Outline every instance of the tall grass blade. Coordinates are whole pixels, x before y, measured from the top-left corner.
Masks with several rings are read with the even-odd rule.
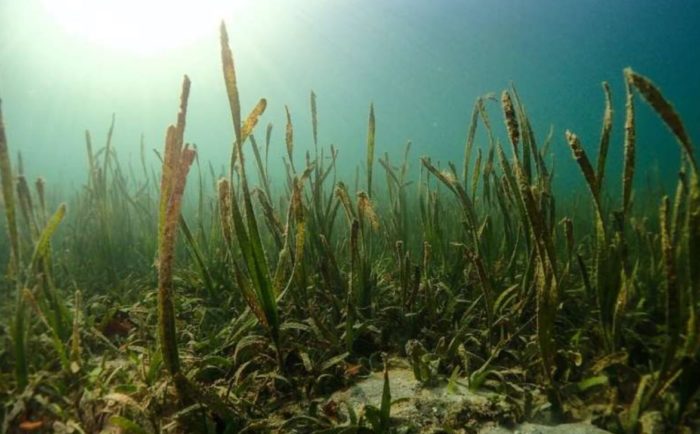
[[[667,339],[665,356],[660,375],[660,381],[667,375],[678,348],[682,331],[682,322],[683,316],[681,310],[681,296],[678,279],[678,274],[675,256],[675,248],[672,242],[670,230],[669,215],[670,202],[668,196],[664,196],[659,210],[659,214],[661,234],[661,247],[663,258],[666,290],[665,293],[665,310]]]
[[[625,121],[624,154],[624,159],[622,185],[623,186],[622,195],[622,200],[623,214],[628,214],[633,185],[633,178],[635,165],[636,143],[635,116],[634,97],[631,87],[631,81],[626,81],[625,90],[626,88],[626,101],[625,110],[626,114]]]
[[[462,178],[465,184],[465,189],[468,188],[466,184],[469,178],[469,167],[476,133],[479,114],[479,110],[478,106],[480,99],[478,99],[473,108],[469,127],[465,144]]]
[[[265,98],[261,98],[246,119],[246,120],[241,129],[240,143],[243,144],[250,135],[257,124],[260,116],[263,114],[267,106],[267,102]]]
[[[310,93],[310,102],[312,121],[312,131],[314,146],[316,147],[316,151],[318,154],[318,129],[317,110],[316,95],[312,90]]]
[[[370,109],[368,122],[367,145],[366,167],[367,173],[367,193],[371,199],[372,196],[372,184],[373,168],[375,149],[375,131],[376,127],[375,120],[374,108],[373,104],[370,104]]]
[[[176,126],[171,125],[167,130],[162,173],[161,186],[158,251],[158,333],[163,361],[170,375],[176,379],[180,371],[180,362],[178,352],[175,319],[173,273],[175,244],[180,213],[187,175],[195,157],[195,151],[186,147],[182,149],[186,113],[190,84],[189,78],[185,76],[183,80],[180,107]],[[180,383],[176,381],[181,398],[185,398],[185,391]]]
[[[15,274],[20,272],[21,266],[21,257],[19,233],[18,231],[13,186],[14,182],[5,128],[2,111],[2,102],[0,99],[0,171],[5,213],[10,242],[11,268],[11,273]]]
[[[288,106],[285,106],[286,120],[285,140],[286,146],[287,154],[292,171],[292,173],[296,173],[296,168],[295,170],[293,155],[294,143],[294,139],[293,126],[290,113]]]
[[[598,188],[598,193],[599,195],[602,188],[609,145],[613,122],[612,98],[609,84],[603,81],[602,86],[604,91],[605,101],[605,106],[600,140],[597,160],[596,179],[596,184]]]
[[[501,102],[507,131],[510,142],[514,148],[517,148],[519,142],[520,136],[519,126],[512,99],[508,91],[504,90],[501,96]]]
[[[694,171],[698,169],[693,150],[693,145],[685,127],[674,108],[661,93],[659,89],[647,78],[637,73],[630,68],[626,68],[624,72],[627,83],[634,86],[647,102],[653,108],[666,124],[674,135],[685,152],[689,160]]]
[[[224,78],[232,119],[232,123],[234,130],[236,141],[240,141],[242,137],[241,132],[241,110],[233,55],[229,45],[229,40],[227,31],[224,21],[220,26],[220,40],[222,64]],[[232,168],[236,157],[235,150],[232,154],[231,164]]]
[[[34,251],[31,260],[31,267],[33,270],[37,268],[41,260],[47,257],[51,239],[54,233],[64,218],[66,213],[66,203],[61,203],[42,231],[35,245]]]

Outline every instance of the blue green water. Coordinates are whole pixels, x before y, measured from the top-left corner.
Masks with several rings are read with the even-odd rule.
[[[222,18],[227,22],[237,67],[244,113],[261,97],[268,98],[268,109],[261,123],[274,123],[272,161],[284,154],[284,105],[289,106],[295,126],[295,141],[299,149],[310,148],[309,90],[314,89],[318,98],[321,145],[337,144],[342,165],[350,174],[363,160],[369,102],[374,102],[377,116],[377,152],[399,156],[407,139],[413,142],[413,156],[430,155],[436,160],[461,162],[470,113],[476,96],[499,91],[514,81],[525,103],[540,143],[553,124],[555,141],[552,148],[560,187],[580,182],[580,175],[563,140],[566,127],[578,132],[590,153],[596,151],[603,106],[601,80],[612,84],[616,119],[610,161],[611,179],[620,171],[623,105],[622,68],[629,66],[653,79],[678,109],[696,142],[700,136],[700,49],[700,2],[694,0],[651,1],[553,0],[430,1],[404,0],[269,1],[248,2]],[[221,73],[216,22],[184,46],[145,55],[111,47],[60,24],[48,11],[45,1],[0,1],[0,91],[11,150],[23,153],[28,176],[44,175],[50,184],[79,185],[86,177],[84,129],[91,129],[96,146],[102,143],[113,112],[117,116],[114,144],[121,159],[137,161],[141,133],[148,149],[161,149],[166,126],[174,121],[182,74],[188,73],[193,83],[186,139],[198,145],[202,159],[222,168],[229,154],[232,130]],[[638,166],[645,169],[657,163],[663,179],[672,179],[678,165],[678,146],[647,107],[639,105]],[[502,134],[502,123],[494,104],[492,120]],[[156,30],[168,16],[167,8],[153,26]],[[119,24],[128,32],[129,20]],[[139,8],[128,12],[135,17]]]

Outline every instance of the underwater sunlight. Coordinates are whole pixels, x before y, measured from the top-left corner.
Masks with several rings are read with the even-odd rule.
[[[212,34],[218,23],[226,14],[236,14],[238,10],[248,9],[248,0],[230,2],[219,0],[203,0],[196,3],[179,1],[155,0],[141,1],[137,0],[103,1],[78,0],[45,0],[42,5],[65,31],[97,45],[141,56],[150,56],[181,48],[192,44]]]

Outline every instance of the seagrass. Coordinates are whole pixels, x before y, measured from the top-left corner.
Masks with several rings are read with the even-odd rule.
[[[604,183],[604,175],[613,123],[613,113],[611,92],[608,82],[603,82],[602,87],[604,92],[605,102],[605,106],[602,124],[597,161],[596,178],[599,195]]]
[[[317,153],[318,151],[318,129],[317,108],[316,95],[312,90],[310,93],[310,106],[312,121],[312,132],[313,142]]]
[[[273,237],[278,248],[281,249],[283,242],[284,230],[275,210],[265,194],[260,189],[256,190],[258,201],[264,215],[267,226]]]
[[[636,145],[635,115],[634,96],[632,92],[630,81],[626,81],[625,87],[626,93],[624,136],[624,150],[623,165],[622,188],[622,201],[623,213],[628,212],[632,193],[635,163]]]
[[[46,205],[46,194],[45,187],[46,183],[43,177],[38,177],[35,182],[35,189],[37,193],[39,201],[39,207],[41,220],[42,224],[46,220],[47,216]]]
[[[553,372],[557,345],[554,338],[554,324],[556,313],[556,308],[559,298],[559,286],[557,264],[552,240],[547,226],[546,217],[538,206],[537,200],[534,189],[530,186],[528,178],[522,167],[517,150],[517,141],[513,125],[508,126],[510,113],[512,109],[512,102],[507,91],[504,91],[501,103],[506,124],[510,130],[509,135],[513,157],[512,167],[514,174],[514,181],[520,194],[518,200],[522,203],[523,217],[527,221],[526,225],[532,237],[538,260],[535,268],[537,336],[537,341],[541,356],[543,371],[549,387],[550,400],[558,412],[561,407],[561,399],[554,383]]]
[[[522,145],[522,159],[523,169],[528,180],[533,181],[531,160],[534,160],[539,187],[548,189],[547,183],[548,173],[545,163],[542,160],[542,156],[538,148],[534,132],[524,105],[514,84],[511,84],[511,91],[513,94],[513,100],[516,113],[516,117],[519,127],[519,134],[521,138]]]
[[[679,116],[673,107],[664,97],[656,86],[647,78],[637,73],[630,68],[626,68],[624,72],[628,85],[633,85],[658,114],[674,135],[690,160],[691,165],[694,171],[697,171],[697,163],[694,156],[692,143],[684,125]]]
[[[466,256],[473,265],[477,273],[478,278],[482,290],[483,296],[485,302],[487,322],[489,330],[494,330],[494,298],[495,296],[492,281],[486,269],[483,259],[465,245],[464,251]]]
[[[598,183],[598,178],[577,136],[567,130],[565,135],[573,155],[583,175],[591,195],[594,214],[594,225],[595,245],[594,250],[595,290],[605,341],[609,348],[613,348],[616,342],[615,325],[615,318],[616,306],[623,306],[617,301],[620,294],[616,279],[612,277],[616,272],[619,277],[617,257],[614,248],[610,248],[607,227],[600,198],[601,189]],[[622,311],[618,308],[618,323]],[[600,175],[602,180],[603,171]]]
[[[158,336],[164,363],[171,376],[176,377],[180,370],[175,319],[173,275],[175,243],[186,180],[190,167],[194,160],[195,152],[187,147],[183,149],[185,122],[190,85],[189,77],[185,76],[183,80],[179,112],[176,125],[171,125],[167,129],[161,180],[158,251]],[[181,387],[179,391],[183,396],[184,392]]]
[[[270,201],[272,197],[272,193],[270,183],[270,179],[267,171],[267,167],[262,158],[255,136],[251,134],[249,138],[254,155],[256,164],[258,171],[258,178],[263,190],[260,192],[265,195],[264,200]]]
[[[665,309],[667,341],[665,354],[662,368],[662,372],[668,370],[674,358],[680,341],[682,328],[681,299],[675,256],[675,249],[671,238],[669,218],[669,214],[670,202],[668,196],[663,196],[659,211],[661,236],[661,247],[663,259],[665,278]]]
[[[571,149],[572,154],[580,169],[585,179],[597,207],[600,208],[600,200],[598,179],[585,151],[583,148],[577,135],[567,130],[565,134],[568,143]]]
[[[229,40],[227,30],[223,20],[220,26],[220,43],[222,66],[224,77],[224,81],[226,88],[231,113],[232,123],[236,140],[240,142],[241,134],[241,110],[233,55],[229,45]],[[231,165],[231,171],[233,167],[236,157],[236,150],[232,150]]]
[[[346,310],[345,329],[345,342],[347,351],[352,351],[354,343],[354,328],[358,307],[360,306],[362,294],[361,270],[359,246],[360,222],[354,217],[351,222],[349,247],[350,269],[348,276],[347,292],[345,310]]]
[[[267,106],[267,102],[265,98],[261,98],[246,119],[241,129],[241,136],[240,140],[243,144],[248,139],[258,122],[259,118],[264,112]]]
[[[294,166],[293,154],[294,146],[294,133],[293,126],[290,113],[288,106],[285,106],[286,120],[285,140],[288,159],[292,169],[292,173],[296,173]]]
[[[474,167],[474,171],[472,175],[471,184],[471,197],[475,199],[478,187],[478,182],[480,178],[481,173],[482,153],[480,147],[477,151],[477,155]]]
[[[0,99],[0,180],[2,184],[3,202],[10,245],[10,261],[8,272],[9,277],[14,280],[16,291],[16,300],[15,313],[11,327],[12,343],[15,361],[14,368],[15,380],[19,389],[24,389],[28,383],[29,372],[26,341],[26,312],[22,290],[22,261],[20,239],[15,204],[13,174],[3,116],[2,107],[2,102]]]
[[[680,225],[676,222],[680,217],[681,202],[685,184],[688,188],[686,216],[686,228],[683,232],[685,248],[687,252],[687,260],[684,265],[687,269],[690,283],[686,292],[686,298],[690,307],[700,298],[700,268],[692,265],[700,259],[700,180],[691,140],[683,123],[673,106],[662,94],[658,88],[646,77],[637,73],[630,68],[625,68],[624,75],[628,86],[634,86],[646,101],[664,122],[676,138],[683,151],[685,159],[690,163],[691,173],[689,178],[686,177],[682,168],[677,191],[676,200],[673,207],[673,213],[677,215],[671,222],[667,238],[670,243],[680,235]],[[687,336],[685,347],[687,352],[694,353],[700,348],[700,324],[697,318],[697,312],[691,307],[686,324]],[[669,280],[669,264],[666,265],[667,285]],[[658,393],[660,386],[657,385],[653,391]]]
[[[343,182],[339,182],[335,189],[335,195],[344,209],[349,224],[352,224],[352,222],[356,217],[355,211],[353,207],[348,193],[347,188]]]
[[[687,198],[687,217],[685,243],[687,247],[687,260],[683,265],[689,269],[688,275],[690,283],[689,300],[688,298],[689,306],[693,306],[693,302],[697,303],[700,299],[700,267],[692,266],[700,261],[700,178],[696,172],[690,177],[689,184],[690,186]],[[687,351],[691,353],[697,353],[700,349],[700,321],[698,317],[699,313],[695,310],[691,310],[692,314],[689,318],[688,325],[688,342]]]
[[[6,219],[10,242],[10,251],[12,268],[10,270],[11,274],[19,273],[21,266],[21,255],[19,234],[17,224],[13,182],[13,172],[9,154],[8,145],[2,111],[2,102],[0,99],[0,172],[2,185],[3,199]]]
[[[683,226],[685,214],[684,210],[686,203],[688,192],[688,182],[685,164],[684,166],[683,164],[678,174],[678,181],[675,190],[670,221],[670,231],[672,239],[677,242],[681,236],[681,229]]]
[[[374,109],[374,105],[370,104],[367,135],[367,155],[366,160],[367,182],[367,194],[371,199],[373,192],[372,185],[375,148],[376,125]]]
[[[379,221],[379,217],[375,211],[370,199],[367,193],[360,191],[357,195],[357,207],[359,218],[361,224],[365,219],[370,223],[372,230],[378,230],[380,225]]]
[[[37,223],[30,189],[26,177],[21,174],[17,176],[16,188],[18,200],[22,217],[23,217],[26,226],[30,228],[30,237],[32,240],[38,236],[39,229]]]
[[[512,99],[508,91],[504,90],[501,96],[501,101],[505,123],[509,139],[512,145],[517,148],[518,142],[519,144],[520,135],[518,123]]]
[[[403,419],[387,413],[391,402],[385,398],[380,414],[371,409],[359,416],[335,411],[333,393],[373,375],[382,352],[389,352],[388,370],[410,364],[418,382],[456,392],[463,386],[504,398],[497,411],[518,423],[542,412],[567,418],[589,417],[609,431],[639,432],[640,418],[655,411],[667,425],[691,426],[697,413],[700,283],[700,188],[688,132],[668,101],[647,78],[626,70],[627,130],[620,148],[614,148],[611,86],[603,82],[604,108],[596,159],[575,133],[553,126],[541,144],[523,102],[515,88],[475,98],[467,127],[463,162],[409,156],[410,142],[399,156],[389,148],[376,155],[375,106],[370,104],[365,153],[355,162],[346,145],[321,145],[315,92],[310,91],[307,129],[292,124],[289,107],[259,98],[243,120],[229,38],[222,23],[220,36],[223,74],[234,133],[230,166],[200,168],[196,150],[184,142],[190,83],[184,78],[177,121],[167,129],[159,179],[145,155],[146,142],[141,137],[141,171],[120,163],[114,123],[98,149],[86,132],[88,176],[66,215],[65,204],[51,217],[45,211],[59,194],[39,183],[32,192],[22,170],[9,176],[24,267],[17,268],[19,298],[9,328],[0,327],[0,339],[7,329],[15,351],[0,351],[0,366],[16,369],[15,379],[1,371],[0,397],[26,402],[31,411],[13,416],[8,432],[36,413],[48,421],[85,423],[91,407],[110,417],[102,426],[80,426],[86,433],[111,428],[132,432],[328,432],[399,429]],[[658,199],[665,192],[651,173],[646,187],[635,181],[635,142],[636,96],[660,116],[682,148],[679,177],[671,198]],[[621,195],[609,195],[611,156],[624,152]],[[554,173],[563,141],[582,174]],[[198,163],[199,184],[184,190],[193,159]],[[277,132],[265,119],[273,112],[285,123]],[[463,419],[435,429],[464,429]],[[122,322],[132,329],[114,334],[110,327]],[[504,128],[491,123],[493,112],[502,117]],[[562,177],[576,177],[577,185],[559,184]],[[153,245],[157,246],[156,276],[152,273]],[[470,407],[469,423],[483,416]],[[372,173],[375,158],[385,173]],[[245,161],[249,143],[255,160]],[[419,354],[403,354],[407,348],[420,348]],[[254,130],[266,122],[265,136]],[[80,402],[80,412],[64,403]]]
[[[218,194],[219,218],[223,236],[228,248],[231,249],[233,241],[233,231],[231,223],[232,219],[231,214],[231,197],[230,184],[228,180],[223,178],[218,181]]]
[[[477,129],[477,124],[479,116],[479,110],[478,106],[480,102],[480,98],[478,98],[474,105],[471,116],[469,127],[465,144],[464,158],[462,174],[462,178],[466,184],[469,178],[469,167],[473,150],[474,142]]]
[[[82,356],[82,346],[80,332],[82,324],[82,295],[80,290],[76,290],[74,294],[73,318],[71,338],[70,355],[70,361],[78,368],[80,367]],[[70,370],[75,370],[72,366]]]
[[[34,245],[34,250],[31,257],[30,265],[30,269],[34,269],[39,265],[40,261],[46,257],[49,252],[50,242],[51,238],[64,218],[67,211],[67,205],[62,202],[43,228]]]

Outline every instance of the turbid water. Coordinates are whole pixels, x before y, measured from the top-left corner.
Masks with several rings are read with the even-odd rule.
[[[683,0],[661,7],[651,2],[475,1],[205,2],[201,3],[38,1],[0,2],[0,178],[5,231],[0,234],[0,432],[83,432],[323,433],[694,432],[700,430],[700,257],[700,183],[697,154],[700,53],[691,44],[700,38],[698,4]]]

